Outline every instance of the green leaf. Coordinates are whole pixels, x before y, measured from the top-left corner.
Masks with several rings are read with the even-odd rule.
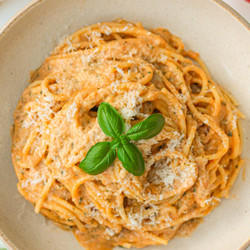
[[[98,109],[97,116],[98,121],[100,126],[102,130],[107,136],[114,137],[119,137],[124,132],[125,128],[125,124],[123,119],[121,116],[114,107],[113,107],[108,103],[105,102],[101,103]]]
[[[117,138],[113,139],[110,145],[111,149],[116,149],[120,146],[121,142],[120,138]]]
[[[142,155],[140,151],[136,146],[136,145],[132,143],[127,143],[129,144],[122,144],[117,150],[117,154],[120,161],[121,161],[124,168],[131,173],[136,176],[139,176],[143,174],[145,170],[145,164]]]
[[[127,135],[122,135],[121,137],[120,135],[120,140],[122,144],[128,144],[132,141],[131,140]]]
[[[86,156],[79,166],[84,172],[89,174],[92,175],[96,175],[101,173],[107,169],[114,162],[116,155],[116,151],[110,147],[111,142],[100,142],[91,147]]]
[[[113,142],[112,140],[110,147],[112,148],[110,149],[115,149],[119,148],[122,144],[129,144],[131,140],[128,136],[124,135],[121,135],[120,137],[113,139]]]
[[[138,123],[131,128],[127,133],[126,135],[132,140],[137,141],[143,139],[147,139],[151,138],[155,136],[161,131],[164,126],[165,122],[163,115],[156,113],[158,114],[153,114],[143,121]]]

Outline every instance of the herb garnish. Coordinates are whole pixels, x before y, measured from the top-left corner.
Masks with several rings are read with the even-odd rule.
[[[112,142],[99,142],[92,147],[91,147],[86,156],[81,162],[79,166],[84,172],[93,175],[99,174],[106,170],[114,161],[117,155],[124,168],[135,176],[139,176],[143,174],[145,170],[145,164],[141,153],[137,146],[130,141],[137,141],[143,139],[148,139],[157,135],[162,129],[165,123],[165,119],[162,115],[157,113],[151,115],[143,121],[136,124],[128,131],[126,135],[123,134],[125,130],[125,124],[123,119],[116,109],[108,103],[104,102],[101,103],[97,112],[97,117],[99,125],[105,134],[113,138]]]

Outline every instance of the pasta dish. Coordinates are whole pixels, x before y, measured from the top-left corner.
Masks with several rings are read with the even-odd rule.
[[[100,23],[85,27],[64,39],[38,69],[31,74],[31,82],[24,91],[14,114],[14,123],[12,147],[12,158],[18,180],[17,188],[23,197],[34,205],[35,212],[42,214],[62,228],[73,232],[80,243],[87,249],[107,250],[119,246],[127,248],[135,247],[139,248],[151,245],[167,245],[169,240],[176,236],[184,236],[190,234],[202,220],[209,213],[218,205],[223,197],[228,197],[229,192],[240,171],[243,161],[240,157],[242,149],[242,139],[239,119],[244,117],[237,108],[238,103],[231,94],[213,81],[198,53],[185,49],[182,40],[162,27],[146,31],[140,23],[133,23],[122,20],[117,20],[112,22]],[[142,175],[136,176],[126,170],[117,157],[113,164],[100,174],[92,175],[84,172],[79,166],[91,147],[99,142],[110,142],[111,138],[102,131],[98,123],[97,116],[99,105],[104,102],[111,104],[123,118],[125,123],[125,131],[153,114],[158,113],[163,115],[165,122],[162,130],[154,137],[133,142],[139,149],[145,162],[145,170]]]

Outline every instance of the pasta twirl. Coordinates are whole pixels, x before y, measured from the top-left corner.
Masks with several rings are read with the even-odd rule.
[[[240,120],[243,116],[236,107],[237,103],[224,89],[212,80],[204,64],[197,53],[185,49],[181,39],[171,34],[167,29],[159,28],[149,31],[141,25],[119,20],[113,22],[97,24],[85,27],[66,38],[31,76],[31,83],[24,91],[14,114],[15,124],[12,147],[12,157],[18,179],[18,190],[28,201],[34,204],[36,213],[41,213],[65,229],[73,231],[80,243],[88,249],[111,249],[116,246],[131,247],[142,247],[150,245],[167,245],[168,241],[176,235],[185,235],[191,232],[208,213],[217,206],[223,197],[227,197],[230,189],[237,177],[243,162],[240,158],[242,147]],[[117,109],[126,122],[126,132],[132,126],[154,113],[161,113],[165,119],[165,126],[159,134],[151,139],[135,142],[142,153],[145,163],[145,172],[141,177],[134,176],[123,168],[118,159],[104,173],[94,176],[84,173],[78,166],[91,147],[100,141],[111,141],[100,129],[96,118],[98,107],[103,102],[107,102]]]

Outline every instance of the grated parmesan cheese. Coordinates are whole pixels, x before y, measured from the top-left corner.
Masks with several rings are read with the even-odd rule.
[[[164,221],[165,221],[167,227],[171,226],[171,222],[173,221],[171,217],[170,218],[169,214],[166,214],[165,217]]]
[[[77,110],[77,106],[75,102],[73,102],[73,103],[69,108],[66,115],[67,117],[67,119],[70,123],[71,121],[71,120],[74,116]]]
[[[117,92],[117,88],[120,84],[121,83],[117,80],[113,82],[112,82],[110,86],[111,88],[111,90],[113,93]]]
[[[179,165],[175,170],[172,169],[170,164],[169,164],[172,160],[168,158],[164,161],[159,161],[155,163],[155,168],[156,170],[155,175],[152,180],[153,183],[158,184],[163,183],[166,187],[173,188],[174,184],[177,181],[181,181],[179,182],[183,183],[189,178],[195,175],[195,166],[194,168],[195,163],[189,161],[185,168],[186,169],[180,169]]]
[[[127,55],[131,58],[134,58],[132,57],[138,53],[137,49],[134,48],[129,51],[129,55]]]
[[[124,76],[125,74],[123,70],[117,66],[115,66],[116,69],[118,73]]]
[[[233,114],[232,127],[233,129],[237,129],[237,121],[238,119],[237,110],[233,110]]]
[[[179,133],[175,131],[175,133],[178,137],[176,139],[172,139],[169,141],[167,147],[168,145],[168,149],[170,152],[174,152],[172,151],[176,150],[177,147],[179,147],[182,140],[185,136],[184,134],[180,135]]]
[[[88,36],[86,33],[85,36],[90,43],[91,40],[91,36]]]
[[[98,216],[100,214],[99,211],[91,201],[88,205],[85,205],[85,207],[88,211],[89,209],[89,216],[92,217]]]
[[[203,120],[205,121],[202,123],[207,124],[208,124],[208,119],[205,119],[207,120]]]
[[[100,32],[94,31],[92,31],[92,36],[101,37],[102,36]]]
[[[146,140],[140,140],[136,142],[136,144],[139,148],[141,152],[142,152],[146,155],[149,156],[147,155],[151,155],[151,150],[153,145],[157,144],[158,142],[154,136],[153,138]]]
[[[154,225],[158,222],[156,222],[156,218],[159,212],[159,208],[157,206],[150,204],[144,204],[140,207],[140,211],[135,213],[132,211],[132,207],[129,213],[127,214],[130,222],[130,225],[133,229],[138,228],[142,228],[142,223],[144,219],[151,220],[146,223],[146,224],[150,225]],[[148,213],[143,214],[143,212],[147,206],[150,206],[151,208],[150,213],[148,209],[147,212]]]
[[[162,54],[160,56],[160,61],[163,63],[167,63],[165,62],[169,59],[168,58],[166,55]]]
[[[142,106],[142,104],[143,98],[139,96],[140,92],[133,90],[134,91],[129,91],[124,93],[121,105],[123,107],[119,110],[123,118],[127,121],[131,119],[134,116],[138,115]]]
[[[54,105],[54,101],[53,97],[49,96],[44,96],[46,97],[43,97],[44,102],[41,102],[41,100],[37,98],[35,102],[39,105],[34,108],[36,109],[31,109],[28,113],[27,111],[28,116],[27,117],[24,121],[22,125],[24,128],[28,128],[36,124],[38,119],[46,121],[51,121],[51,115],[56,113],[52,110],[52,108]],[[39,131],[42,135],[42,131],[43,130]]]
[[[187,101],[187,94],[180,94],[181,99],[183,102],[184,103],[188,102]]]
[[[106,25],[102,25],[101,28],[101,29],[108,37],[112,32],[112,31],[110,27]]]
[[[97,48],[95,48],[91,54],[87,55],[82,55],[81,59],[83,64],[85,65],[90,63],[92,59],[96,53],[99,49]]]
[[[43,174],[41,177],[39,172],[35,172],[34,174],[35,175],[31,177],[33,178],[29,178],[23,183],[22,184],[22,188],[25,188],[30,184],[34,186],[42,182],[46,183],[44,182],[46,182],[46,178]]]
[[[128,26],[125,26],[122,30],[122,31],[126,31],[128,28]]]
[[[66,39],[67,46],[68,45],[70,46],[68,47],[66,52],[68,53],[72,51],[76,51],[77,49],[76,48],[72,46],[72,42],[68,39],[70,38],[68,36]]]
[[[111,229],[107,227],[106,226],[106,231],[111,237],[115,235],[115,232]]]
[[[215,200],[220,202],[222,200],[216,197],[210,197],[210,198],[205,200],[204,203],[207,205],[211,204],[214,205],[214,202],[213,201]]]

